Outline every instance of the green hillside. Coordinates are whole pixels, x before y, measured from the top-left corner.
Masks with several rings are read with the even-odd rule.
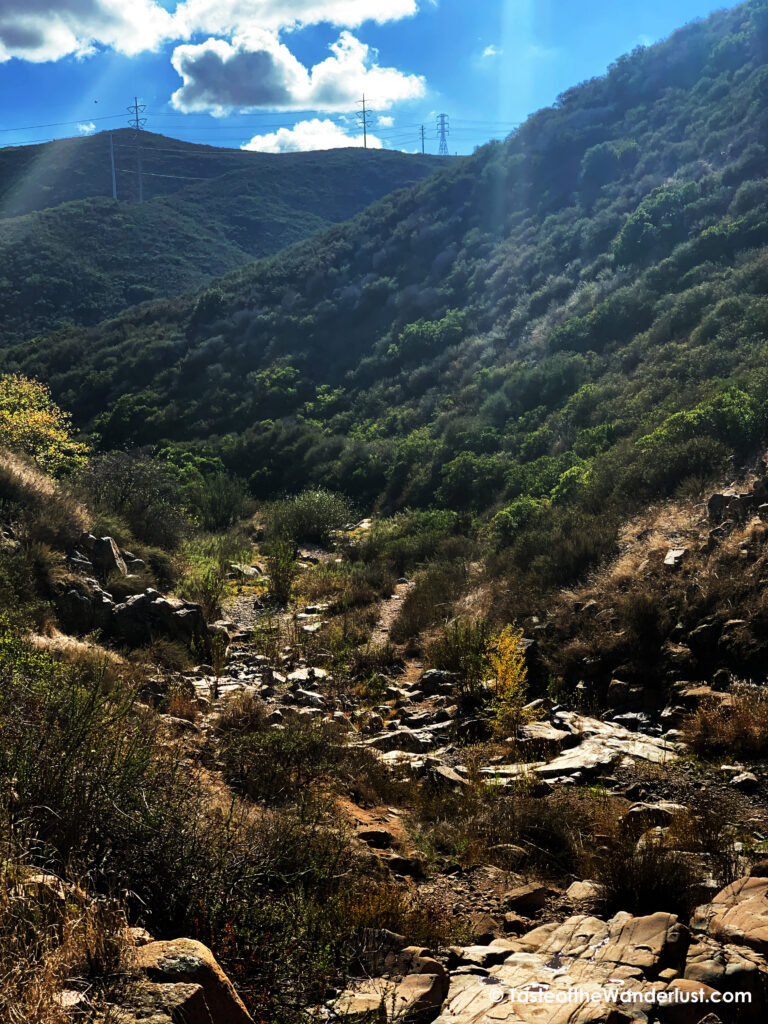
[[[68,323],[93,324],[136,302],[176,295],[278,250],[335,222],[345,220],[384,194],[419,181],[440,165],[438,159],[392,152],[351,150],[279,155],[250,153],[191,145],[147,133],[142,141],[145,203],[132,201],[136,178],[132,134],[115,131],[119,203],[111,199],[111,175],[107,135],[0,151],[0,344]]]
[[[388,508],[435,505],[496,515],[494,533],[527,565],[552,557],[554,537],[578,535],[574,549],[559,554],[559,574],[578,571],[612,541],[604,519],[632,505],[723,470],[732,455],[747,450],[765,430],[768,381],[764,372],[768,318],[768,151],[768,3],[754,1],[683,28],[667,41],[618,59],[605,77],[581,84],[535,115],[503,144],[491,144],[404,193],[382,200],[351,221],[225,279],[214,291],[144,307],[90,330],[70,329],[9,354],[4,365],[42,376],[82,425],[98,430],[105,446],[175,441],[213,449],[262,496],[319,482]]]

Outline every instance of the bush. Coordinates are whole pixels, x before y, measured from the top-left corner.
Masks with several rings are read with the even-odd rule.
[[[730,705],[718,704],[700,708],[686,720],[683,726],[683,739],[697,755],[710,759],[725,756],[729,758],[761,759],[768,756],[768,693],[755,687],[746,686],[733,693]]]
[[[118,452],[112,452],[92,459],[78,475],[78,483],[89,506],[94,512],[120,516],[137,539],[151,545],[167,548],[177,548],[189,530],[190,522],[186,512],[179,484],[160,461],[141,455]]]
[[[335,532],[348,523],[354,514],[350,502],[344,496],[320,488],[304,491],[293,497],[273,504],[267,511],[267,518],[269,535],[273,537],[283,537],[297,543],[304,542],[313,542],[319,544],[329,544]]]
[[[646,915],[661,911],[678,914],[686,920],[697,901],[695,886],[701,879],[701,874],[685,854],[667,848],[660,842],[646,837],[636,845],[633,836],[611,847],[597,860],[594,877],[600,888],[606,914],[625,911],[635,915]]]
[[[293,586],[298,574],[298,570],[293,543],[285,539],[279,538],[269,545],[266,552],[266,567],[270,582],[270,593],[273,599],[278,605],[285,606],[290,602]]]
[[[480,695],[483,682],[489,671],[487,653],[491,635],[488,625],[483,621],[467,621],[458,619],[443,628],[441,634],[427,646],[425,654],[430,666],[456,673],[458,680],[458,690],[461,697],[470,700]]]
[[[466,580],[467,569],[463,561],[445,564],[433,563],[417,576],[413,588],[407,592],[399,612],[392,625],[390,635],[393,642],[400,643],[417,636],[420,632],[436,623],[450,618],[453,603],[459,595]]]

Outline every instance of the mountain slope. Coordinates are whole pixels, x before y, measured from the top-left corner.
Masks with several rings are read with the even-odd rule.
[[[440,165],[438,159],[392,152],[348,150],[303,154],[269,155],[194,146],[147,133],[142,142],[146,202],[113,202],[106,135],[0,153],[0,342],[52,329],[69,320],[90,325],[138,301],[179,294],[305,237],[337,221],[346,220],[383,194],[416,183]],[[117,132],[118,195],[124,179],[133,190],[136,176],[130,132]]]
[[[620,58],[605,77],[579,85],[536,114],[504,144],[490,145],[410,190],[379,202],[352,221],[224,280],[215,293],[134,310],[89,331],[68,330],[12,355],[5,363],[43,376],[83,425],[95,424],[106,444],[149,443],[164,438],[212,446],[263,495],[318,480],[368,501],[499,511],[495,529],[532,560],[551,539],[541,520],[566,523],[564,515],[616,509],[725,468],[729,455],[749,448],[766,424],[768,329],[768,152],[768,3],[756,0],[685,27],[662,44]],[[592,550],[587,540],[562,560],[576,569]],[[524,524],[538,524],[535,545]]]

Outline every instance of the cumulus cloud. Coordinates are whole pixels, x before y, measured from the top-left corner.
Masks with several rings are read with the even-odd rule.
[[[272,133],[254,136],[250,142],[240,147],[245,150],[273,153],[300,152],[351,147],[362,147],[364,143],[363,135],[351,136],[346,134],[339,125],[328,119],[314,119],[297,122],[291,129],[282,128]],[[368,148],[382,149],[382,141],[370,132],[367,139]]]
[[[377,120],[378,122],[378,126],[382,128],[391,128],[394,124],[394,117],[386,115],[380,115]]]
[[[175,49],[172,61],[184,84],[172,97],[173,106],[184,112],[207,111],[222,114],[229,110],[265,107],[277,110],[297,110],[344,111],[355,107],[362,95],[366,94],[371,109],[388,109],[393,103],[421,97],[426,89],[423,77],[380,66],[375,51],[345,30],[331,47],[331,55],[310,69],[303,66],[273,32],[259,30],[236,38],[231,42],[212,38],[202,43],[181,45]]]
[[[97,46],[110,47],[128,55],[155,48],[172,32],[172,16],[154,0],[85,0],[3,0],[0,4],[0,61],[6,61],[14,57],[33,62],[57,60],[72,54],[83,56],[93,52]]]
[[[79,132],[84,135],[90,135],[96,132],[96,125],[92,122],[86,122],[84,123],[79,123],[77,126]]]
[[[485,58],[488,58],[501,55],[502,51],[494,45],[492,44],[486,47],[481,55]]]
[[[196,32],[223,35],[238,34],[252,26],[274,30],[323,23],[327,23],[347,28],[355,28],[367,21],[382,23],[399,20],[417,13],[418,5],[417,0],[387,0],[386,4],[378,0],[186,0],[177,7],[174,17],[179,37],[188,37]]]

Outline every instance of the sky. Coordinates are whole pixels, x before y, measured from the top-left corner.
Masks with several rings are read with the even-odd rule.
[[[368,146],[421,151],[423,124],[425,152],[438,152],[437,115],[448,114],[448,152],[465,154],[492,138],[503,138],[532,112],[552,103],[560,92],[601,73],[621,54],[662,39],[683,24],[735,3],[710,0],[307,0],[0,0],[0,92],[4,99],[0,121],[0,145],[16,145],[124,127],[129,119],[127,108],[137,98],[146,129],[193,142],[271,152],[308,150],[364,144],[359,111],[366,96]]]

